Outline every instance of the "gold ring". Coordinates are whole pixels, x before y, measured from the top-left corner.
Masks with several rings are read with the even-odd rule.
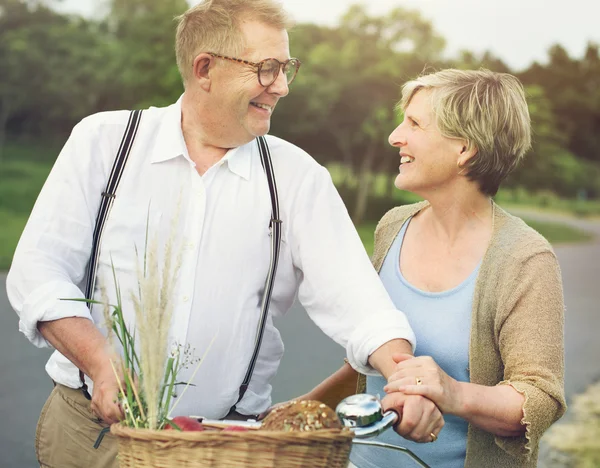
[[[415,378],[416,381],[416,385],[422,385],[422,380],[418,377]]]
[[[432,432],[433,433],[430,433],[432,439],[431,442],[435,442],[437,440],[437,436]]]

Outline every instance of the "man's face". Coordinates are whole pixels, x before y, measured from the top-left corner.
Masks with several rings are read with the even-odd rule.
[[[264,88],[259,82],[256,71],[248,65],[218,59],[213,75],[213,83],[211,87],[211,96],[210,111],[213,115],[213,121],[222,128],[216,129],[227,141],[227,146],[234,147],[247,143],[256,137],[264,135],[269,131],[271,115],[279,99],[287,95],[289,91],[285,75],[280,72],[274,83]],[[240,28],[246,40],[246,49],[238,58],[256,63],[268,58],[275,58],[282,62],[289,60],[289,39],[286,31],[277,29],[256,21],[245,21]]]

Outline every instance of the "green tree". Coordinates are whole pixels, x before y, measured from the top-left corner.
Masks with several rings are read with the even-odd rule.
[[[174,18],[190,8],[185,0],[109,0],[109,13],[106,19],[107,27],[111,42],[112,74],[120,89],[113,89],[113,107],[146,107],[150,105],[168,105],[178,98],[183,89],[176,64],[174,47],[176,25]]]
[[[60,15],[51,10],[42,2],[27,2],[16,0],[0,0],[0,63],[2,67],[0,75],[0,149],[9,130],[16,135],[62,134],[70,129],[73,122],[98,105],[103,77],[102,65],[105,61],[105,50],[96,24],[76,17]]]
[[[591,161],[600,162],[600,89],[600,59],[598,45],[590,43],[583,58],[579,60],[570,57],[565,49],[559,45],[553,46],[549,51],[549,61],[547,65],[542,65],[535,63],[519,76],[527,84],[536,84],[542,87],[550,100],[553,114],[560,116],[561,127],[567,136],[566,146],[573,153],[580,157]]]
[[[364,218],[373,171],[382,166],[399,166],[387,144],[387,137],[395,125],[394,106],[399,98],[399,84],[419,73],[425,63],[433,65],[439,62],[445,41],[433,31],[431,24],[414,11],[398,8],[381,17],[369,16],[364,7],[356,5],[350,8],[337,28],[319,28],[311,25],[301,26],[302,40],[296,47],[294,41],[299,32],[292,37],[292,45],[304,54],[301,58],[306,64],[285,103],[285,111],[278,115],[274,130],[283,135],[292,134],[292,140],[299,132],[314,136],[304,147],[310,151],[311,147],[317,147],[313,153],[321,156],[321,162],[340,161],[353,169],[358,178],[358,186],[352,212],[353,221],[358,224]]]

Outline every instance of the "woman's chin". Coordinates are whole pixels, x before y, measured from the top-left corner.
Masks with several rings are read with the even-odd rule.
[[[407,183],[406,176],[400,173],[395,179],[394,183],[395,187],[399,189],[400,190],[410,190],[409,185],[411,185]]]

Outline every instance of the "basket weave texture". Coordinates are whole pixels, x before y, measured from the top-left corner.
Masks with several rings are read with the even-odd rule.
[[[347,468],[352,444],[353,434],[347,430],[321,430],[310,432],[257,431],[237,432],[205,431],[201,432],[155,431],[143,429],[133,429],[117,424],[111,426],[111,431],[118,439],[118,457],[120,468],[274,468]]]

